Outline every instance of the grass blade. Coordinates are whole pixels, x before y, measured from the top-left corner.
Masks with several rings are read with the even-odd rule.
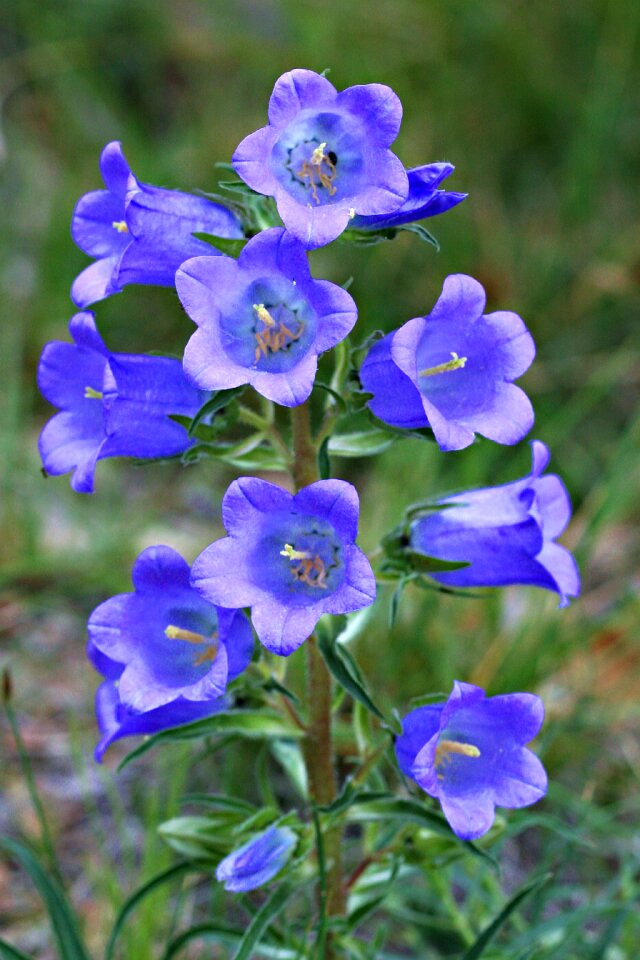
[[[480,935],[473,945],[466,951],[461,960],[477,960],[514,910],[528,897],[542,888],[551,878],[551,874],[547,874],[522,888],[506,905],[494,920]]]
[[[263,934],[271,923],[284,907],[287,901],[294,891],[294,887],[287,885],[282,885],[276,889],[271,896],[254,916],[237,950],[231,960],[249,960],[254,954],[254,950]]]

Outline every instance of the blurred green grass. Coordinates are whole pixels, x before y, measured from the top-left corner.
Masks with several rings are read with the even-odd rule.
[[[291,67],[329,68],[337,87],[379,80],[392,86],[404,101],[404,124],[395,148],[407,165],[449,159],[457,168],[448,185],[471,195],[458,209],[428,224],[443,245],[439,255],[410,236],[364,251],[337,245],[313,254],[314,272],[340,283],[353,274],[362,336],[428,312],[448,273],[469,272],[484,283],[491,309],[514,309],[525,318],[537,342],[538,359],[523,381],[537,409],[534,435],[550,445],[553,464],[571,491],[576,513],[566,543],[575,548],[583,571],[586,595],[568,611],[556,612],[554,598],[515,589],[474,601],[408,590],[392,633],[386,625],[387,595],[357,652],[377,694],[403,712],[411,698],[430,690],[448,690],[453,676],[481,682],[493,692],[531,688],[545,693],[550,719],[541,746],[555,779],[589,803],[616,805],[638,784],[638,540],[640,329],[639,57],[640,5],[618,0],[566,0],[561,4],[507,0],[390,0],[382,5],[359,2],[180,0],[18,0],[0,14],[0,193],[5,220],[0,240],[2,322],[0,326],[0,554],[9,604],[20,606],[19,630],[9,624],[6,647],[20,679],[18,702],[25,714],[37,713],[23,628],[53,612],[72,610],[78,619],[68,645],[77,657],[83,649],[82,617],[105,596],[128,587],[131,560],[145,544],[170,541],[192,557],[220,532],[218,503],[234,472],[208,464],[189,470],[101,463],[94,498],[74,496],[65,479],[41,479],[35,445],[38,430],[51,412],[33,386],[38,357],[45,340],[66,337],[71,280],[88,262],[70,241],[68,225],[77,196],[99,186],[98,155],[105,142],[119,138],[136,174],[145,181],[188,190],[215,188],[215,161],[227,161],[241,137],[263,123],[274,78]],[[448,489],[507,482],[528,470],[529,447],[503,448],[485,442],[446,457],[429,445],[405,442],[373,462],[334,461],[334,472],[357,483],[363,506],[361,542],[371,550],[408,503]],[[191,327],[171,291],[131,288],[95,308],[100,329],[113,350],[181,352]],[[619,846],[604,841],[593,884],[603,884],[621,865]],[[89,716],[91,690],[86,690],[83,708]],[[88,667],[81,684],[91,687]]]

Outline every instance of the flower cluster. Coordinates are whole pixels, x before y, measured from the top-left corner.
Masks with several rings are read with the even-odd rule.
[[[60,411],[43,427],[39,449],[46,474],[72,473],[73,490],[92,493],[96,461],[108,457],[162,458],[186,454],[203,419],[229,398],[212,394],[250,385],[248,407],[233,399],[239,422],[257,427],[239,455],[261,448],[252,470],[291,468],[295,492],[256,476],[242,476],[230,483],[221,505],[226,535],[205,547],[191,566],[169,546],[149,546],[132,566],[133,592],[110,597],[89,618],[89,658],[104,678],[95,698],[100,737],[96,758],[120,737],[157,732],[227,710],[234,696],[228,685],[243,674],[254,654],[254,633],[269,652],[286,658],[311,637],[321,617],[353,613],[374,603],[377,581],[369,559],[356,544],[360,503],[354,485],[327,476],[331,429],[343,414],[383,422],[372,432],[393,438],[428,429],[442,451],[461,451],[480,435],[499,444],[516,444],[533,428],[533,405],[515,381],[527,371],[536,354],[532,336],[516,312],[486,312],[486,294],[478,281],[463,274],[448,275],[435,305],[375,341],[357,370],[364,348],[345,342],[357,323],[357,306],[345,288],[311,275],[308,253],[343,235],[344,242],[392,238],[397,229],[451,209],[467,196],[441,188],[455,168],[444,161],[407,169],[391,149],[400,129],[402,105],[390,87],[374,83],[337,90],[325,76],[297,68],[277,79],[269,104],[267,125],[243,139],[233,156],[239,200],[234,212],[207,198],[143,184],[133,175],[118,142],[106,144],[99,163],[106,189],[84,194],[72,215],[72,235],[79,247],[96,261],[75,278],[71,300],[82,310],[70,320],[72,343],[52,342],[45,347],[38,370],[39,389]],[[402,548],[406,555],[437,562],[428,575],[446,587],[531,585],[558,592],[562,607],[580,590],[574,557],[556,541],[568,524],[571,504],[560,478],[544,474],[550,451],[535,440],[531,475],[509,483],[439,499],[404,522]],[[496,806],[522,807],[543,797],[547,774],[527,745],[540,729],[544,710],[538,697],[525,693],[489,697],[478,687],[456,681],[448,701],[420,707],[406,716],[395,749],[401,771],[439,802],[456,835],[469,841],[489,831]],[[172,286],[196,328],[182,358],[110,353],[86,308],[132,283]],[[271,880],[287,865],[299,840],[296,832],[278,821],[256,836],[256,822],[236,836],[251,838],[219,863],[215,874],[229,891],[249,891]],[[255,393],[284,408],[297,408],[311,397],[315,385],[330,397],[317,433],[292,412],[293,452],[282,424],[285,412],[264,404],[254,410]],[[342,342],[342,371],[328,383],[316,384],[318,357]],[[204,423],[216,436],[186,456],[222,456],[217,433],[225,418]],[[334,673],[352,693],[360,679],[345,658]],[[315,727],[298,719],[312,748]],[[210,246],[200,234],[238,242]],[[358,381],[365,396],[354,402]]]

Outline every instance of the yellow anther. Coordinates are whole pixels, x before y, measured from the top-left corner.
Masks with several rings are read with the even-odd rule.
[[[304,161],[297,175],[302,181],[306,181],[305,185],[310,187],[312,196],[316,204],[320,204],[320,198],[317,191],[318,185],[325,188],[330,196],[336,195],[337,189],[334,185],[337,174],[335,162],[335,154],[325,152],[328,143],[324,142],[314,149],[308,161]]]
[[[124,220],[120,221],[112,221],[112,227],[119,233],[128,233],[129,231],[127,224]]]
[[[324,142],[317,147],[313,151],[310,159],[310,163],[319,167],[325,159],[325,150],[328,143]]]
[[[419,376],[427,377],[463,368],[465,367],[468,357],[459,357],[457,353],[453,351],[451,353],[452,360],[440,364],[433,367],[427,368],[419,372]]]
[[[199,666],[208,661],[212,662],[216,659],[218,645],[217,641],[218,635],[216,631],[212,635],[207,637],[200,633],[172,625],[168,625],[164,631],[167,638],[185,641],[189,643],[200,645],[206,645],[205,649],[199,654],[193,662],[194,666]]]
[[[88,399],[103,399],[103,393],[94,389],[94,388],[87,386],[84,392],[84,397]]]
[[[168,625],[165,629],[166,638],[184,640],[191,643],[198,644],[206,643],[210,639],[199,633],[190,630],[177,627],[173,625]]]
[[[304,560],[311,559],[312,555],[308,552],[295,550],[293,546],[289,544],[285,544],[284,549],[280,551],[280,555],[287,557],[291,560]]]
[[[356,211],[353,207],[349,209],[349,217],[350,219],[354,219],[356,215]]]
[[[478,758],[481,754],[479,749],[475,745],[467,743],[445,739],[439,741],[436,749],[435,762],[436,767],[441,764],[445,764],[451,760],[454,754],[471,758]]]
[[[275,326],[276,324],[269,312],[265,307],[264,304],[254,304],[253,308],[259,318],[266,326],[271,327]]]

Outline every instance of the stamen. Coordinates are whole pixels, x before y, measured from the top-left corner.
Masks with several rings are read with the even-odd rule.
[[[436,749],[435,762],[436,767],[442,764],[446,764],[452,759],[453,755],[458,755],[473,758],[477,758],[481,756],[480,750],[476,746],[472,744],[444,739],[439,741]]]
[[[201,652],[193,662],[195,666],[199,666],[208,661],[214,662],[217,653],[218,641],[218,636],[217,631],[208,637],[194,631],[177,627],[173,625],[168,625],[164,631],[167,638],[182,640],[194,644],[207,644],[206,649]]]
[[[324,563],[321,558],[306,551],[299,551],[289,544],[285,544],[284,548],[279,555],[288,557],[290,561],[295,561],[295,565],[291,569],[294,579],[315,588],[327,589],[326,577],[327,571]]]
[[[301,180],[306,181],[305,185],[310,188],[313,199],[317,204],[321,203],[317,190],[318,186],[325,188],[331,197],[337,192],[334,182],[337,177],[336,163],[337,157],[332,151],[325,152],[328,143],[324,142],[314,149],[308,161],[304,161],[297,175]],[[323,167],[328,168],[328,173]]]
[[[258,317],[265,327],[262,331],[255,331],[254,335],[256,340],[255,359],[256,364],[262,356],[267,357],[269,352],[275,353],[293,343],[302,335],[304,325],[301,321],[299,327],[295,333],[281,321],[278,325],[264,304],[254,304],[253,307]]]
[[[85,386],[84,397],[88,399],[103,399],[103,393],[94,389],[93,387]]]
[[[129,231],[126,221],[122,220],[123,221],[112,221],[112,227],[119,233],[128,233]]]
[[[433,367],[427,368],[419,372],[418,376],[428,377],[442,373],[464,368],[468,358],[466,357],[459,357],[457,353],[453,351],[451,352],[452,360],[440,364]]]

